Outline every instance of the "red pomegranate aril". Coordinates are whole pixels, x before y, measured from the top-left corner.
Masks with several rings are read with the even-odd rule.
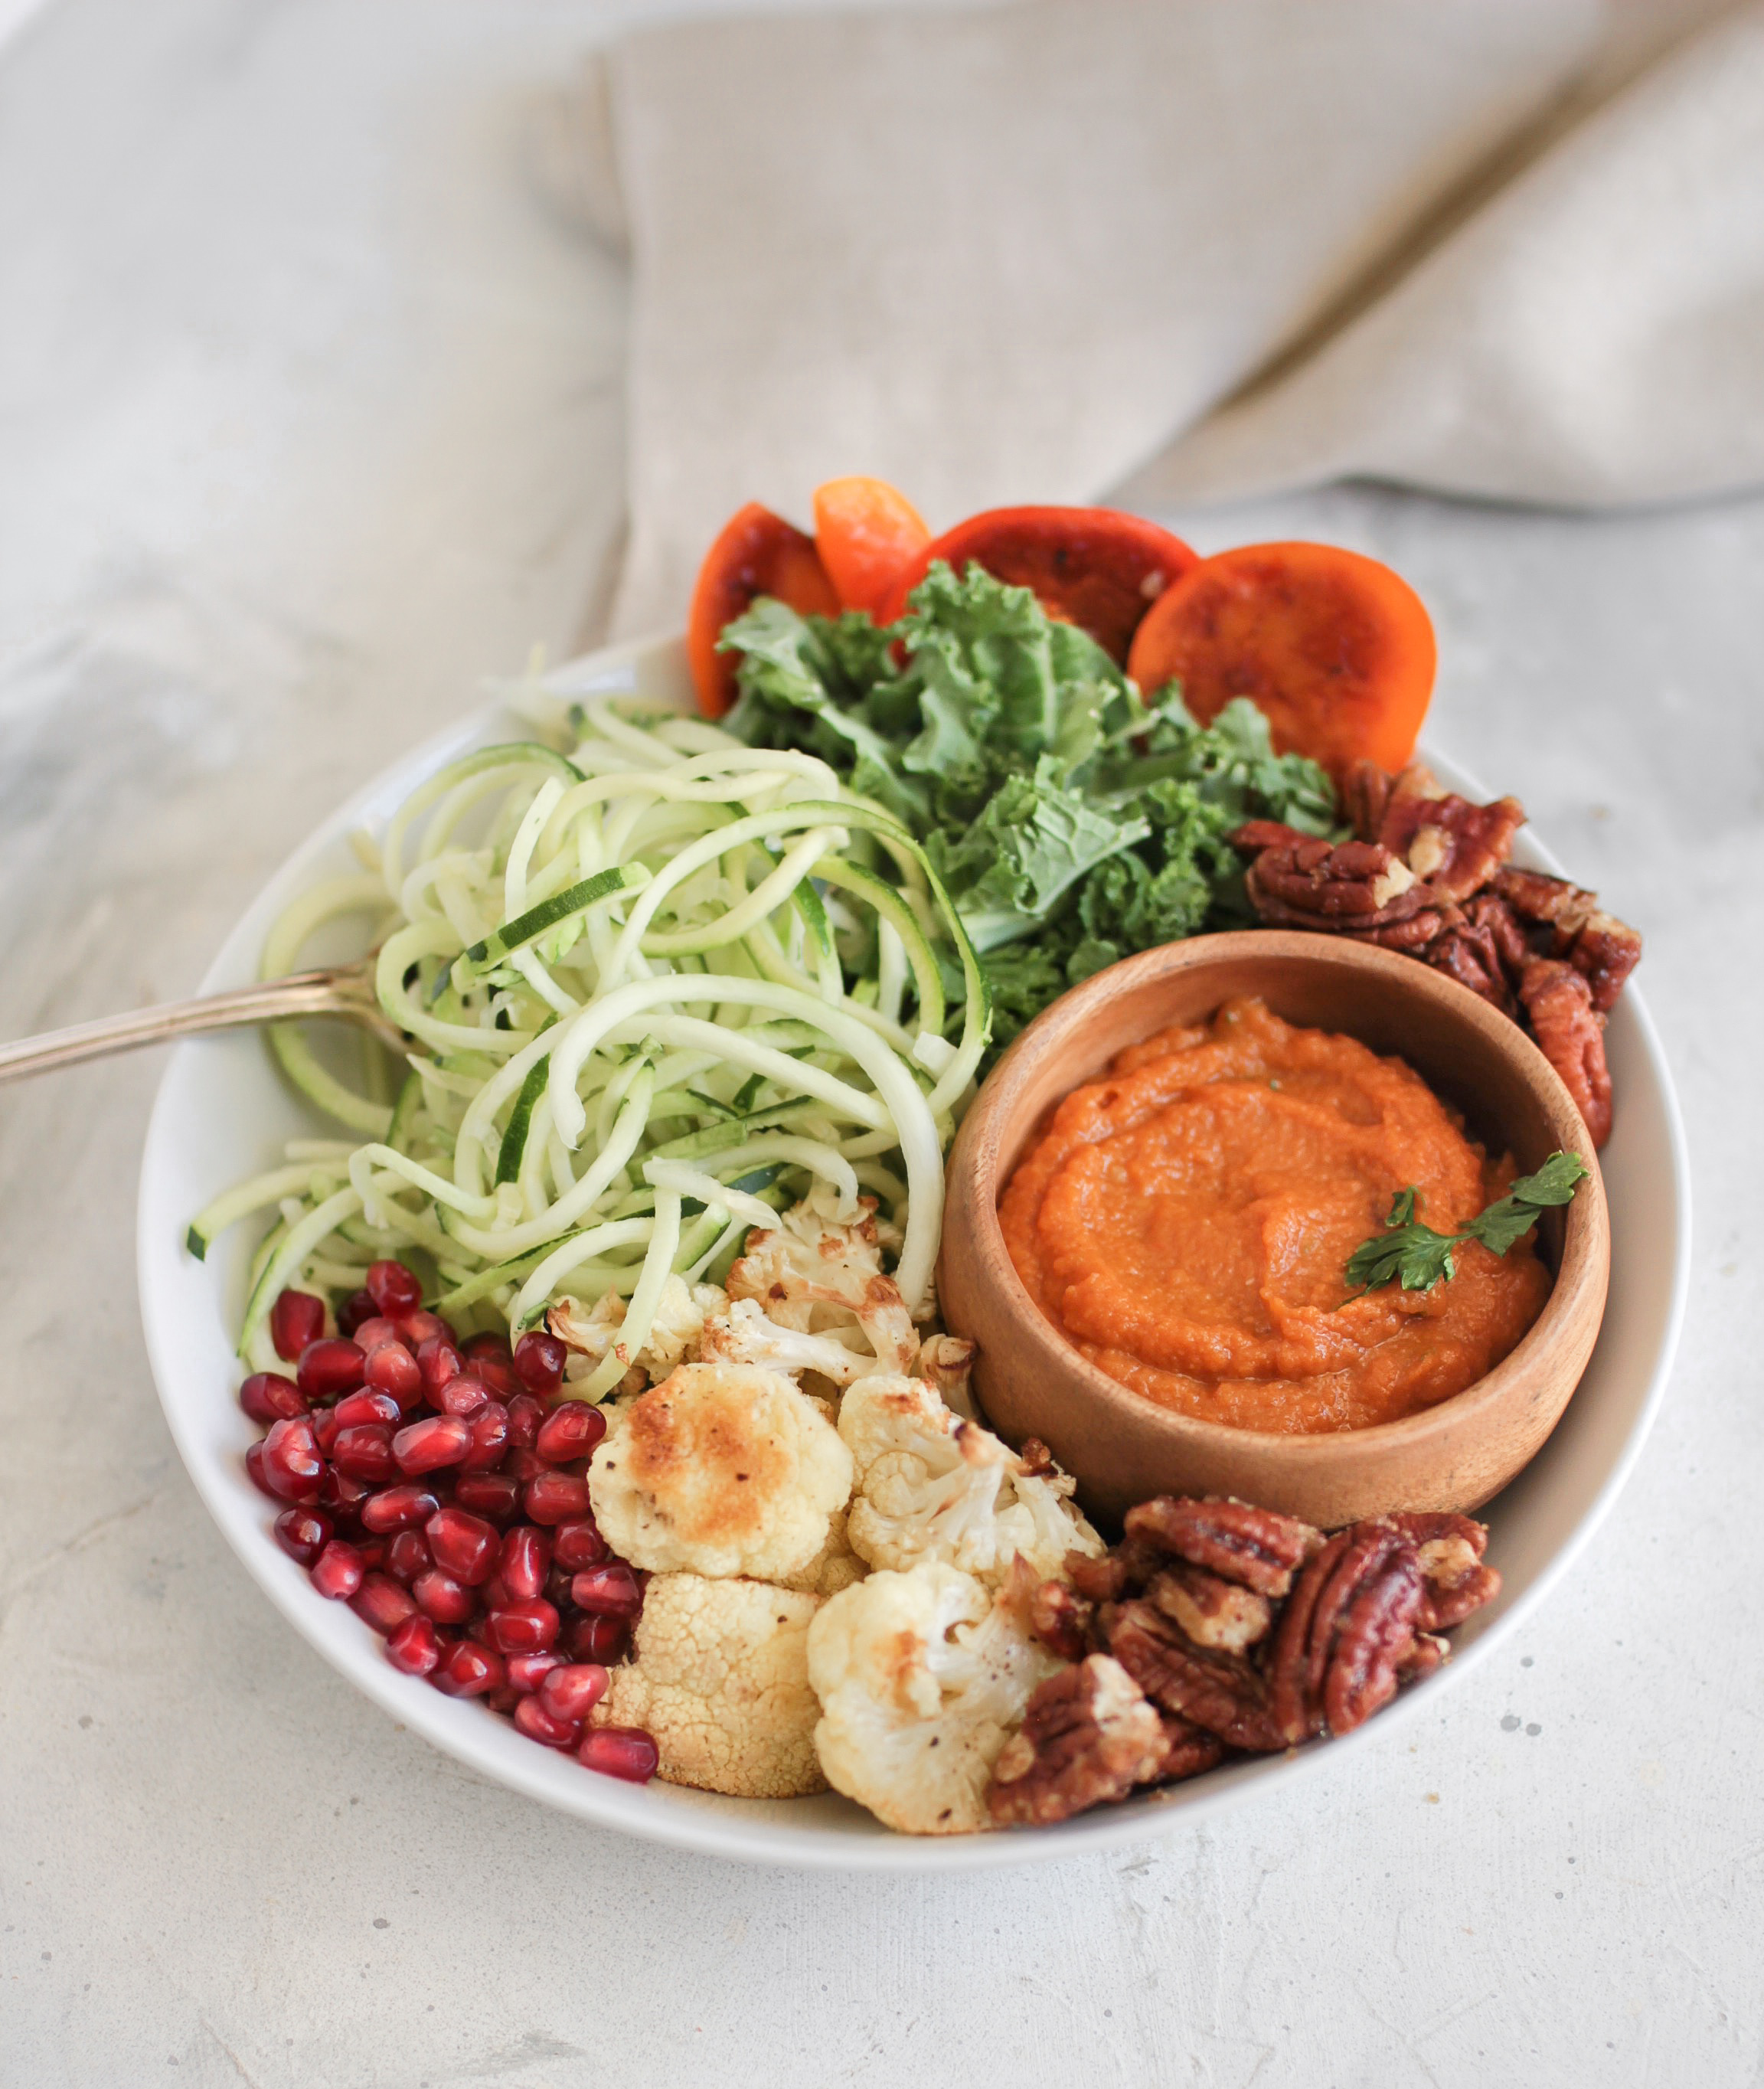
[[[472,1640],[459,1640],[448,1648],[428,1679],[435,1688],[452,1697],[481,1697],[506,1686],[506,1670],[501,1656],[494,1649]]]
[[[512,1685],[506,1684],[488,1693],[483,1701],[490,1709],[505,1716],[512,1715],[516,1707],[521,1701],[522,1693],[516,1692]]]
[[[367,1385],[388,1395],[399,1405],[401,1413],[409,1413],[422,1404],[425,1390],[421,1372],[414,1358],[401,1343],[386,1340],[367,1349],[363,1376]]]
[[[572,1585],[572,1600],[583,1611],[629,1619],[642,1609],[642,1593],[632,1569],[625,1563],[617,1560],[576,1573]]]
[[[540,1401],[527,1392],[519,1392],[507,1401],[511,1443],[518,1448],[531,1450],[534,1444],[546,1412]]]
[[[610,1549],[591,1516],[561,1522],[553,1532],[553,1557],[557,1566],[573,1572],[602,1564],[610,1557]]]
[[[358,1521],[362,1504],[372,1491],[367,1483],[339,1473],[333,1465],[328,1470],[316,1500],[318,1506],[341,1521],[353,1522]]]
[[[390,1541],[383,1538],[372,1538],[363,1535],[357,1542],[366,1571],[372,1572],[383,1570]]]
[[[336,1319],[340,1334],[352,1337],[357,1328],[377,1315],[378,1310],[370,1293],[364,1288],[351,1294],[336,1311]]]
[[[427,1473],[460,1463],[470,1445],[470,1431],[465,1422],[455,1415],[429,1416],[399,1431],[392,1440],[392,1452],[401,1469],[409,1474]]]
[[[514,1601],[490,1612],[487,1619],[490,1643],[504,1654],[547,1651],[554,1642],[559,1626],[559,1614],[553,1606],[540,1598]]]
[[[310,1343],[301,1354],[298,1367],[298,1386],[310,1401],[329,1401],[356,1390],[362,1383],[366,1360],[363,1352],[351,1339],[329,1336]]]
[[[553,1469],[535,1451],[517,1446],[507,1451],[501,1469],[508,1473],[520,1482],[523,1489],[533,1479]]]
[[[391,1480],[396,1469],[390,1433],[383,1424],[366,1424],[338,1431],[330,1452],[334,1465],[345,1475],[372,1485]]]
[[[507,1425],[506,1408],[499,1401],[490,1401],[467,1418],[472,1441],[463,1464],[464,1471],[487,1470],[500,1464],[507,1452]]]
[[[293,1418],[307,1412],[308,1402],[293,1380],[280,1374],[263,1372],[248,1375],[239,1388],[238,1398],[242,1409],[252,1419],[267,1428],[278,1419]]]
[[[278,1355],[286,1361],[297,1361],[304,1349],[323,1335],[325,1316],[323,1301],[312,1294],[293,1289],[284,1289],[272,1305],[269,1323],[272,1340]]]
[[[633,1782],[645,1782],[653,1778],[660,1757],[654,1739],[640,1729],[606,1727],[591,1731],[582,1740],[578,1751],[578,1761],[590,1769]]]
[[[522,1483],[505,1472],[476,1472],[469,1464],[455,1482],[454,1495],[456,1505],[476,1515],[504,1522],[515,1516],[519,1508]]]
[[[386,1573],[375,1572],[365,1576],[359,1590],[349,1600],[351,1608],[373,1629],[385,1636],[409,1618],[417,1614],[414,1602],[405,1589]]]
[[[431,1512],[424,1529],[435,1564],[469,1586],[478,1586],[488,1578],[495,1568],[499,1552],[500,1535],[493,1525],[454,1505]]]
[[[530,1392],[542,1397],[554,1394],[560,1385],[568,1353],[563,1343],[548,1332],[535,1329],[522,1336],[514,1348],[513,1365],[516,1375]]]
[[[336,1439],[343,1426],[336,1418],[335,1409],[321,1407],[311,1411],[310,1418],[315,1439],[321,1455],[328,1460],[332,1456]]]
[[[575,1748],[580,1737],[580,1722],[560,1721],[548,1711],[537,1696],[521,1696],[513,1709],[513,1724],[526,1736],[546,1745],[561,1748]]]
[[[466,1370],[487,1387],[492,1394],[505,1401],[519,1394],[522,1388],[511,1362],[506,1357],[481,1356],[466,1358]]]
[[[349,1427],[372,1424],[396,1428],[403,1418],[398,1402],[385,1392],[367,1388],[349,1394],[340,1399],[331,1411],[340,1426]]]
[[[393,1316],[393,1322],[401,1338],[414,1353],[423,1342],[438,1337],[452,1344],[456,1339],[448,1323],[434,1313],[419,1309],[413,1312]]]
[[[578,1616],[570,1625],[567,1645],[572,1660],[576,1663],[610,1665],[623,1658],[629,1627],[625,1619],[603,1614]]]
[[[432,1568],[417,1576],[411,1585],[411,1593],[420,1610],[438,1623],[450,1625],[463,1624],[471,1619],[477,1608],[477,1595],[455,1576],[440,1568]]]
[[[540,1426],[533,1448],[539,1456],[561,1465],[589,1456],[605,1436],[607,1427],[606,1418],[598,1408],[581,1401],[567,1399],[552,1407]]]
[[[400,1347],[405,1346],[396,1325],[392,1319],[376,1314],[352,1330],[352,1338],[366,1355],[375,1347],[389,1342]]]
[[[569,1663],[554,1666],[539,1684],[538,1693],[544,1707],[558,1720],[580,1723],[605,1694],[610,1682],[608,1669],[598,1663]]]
[[[512,1361],[512,1351],[507,1337],[489,1330],[472,1335],[461,1345],[463,1353],[469,1358],[490,1358],[507,1362]]]
[[[407,1588],[411,1587],[418,1576],[432,1568],[433,1562],[423,1534],[411,1528],[398,1532],[387,1548],[386,1570]]]
[[[334,1528],[330,1518],[315,1508],[297,1505],[284,1510],[274,1521],[274,1534],[282,1550],[302,1566],[310,1567],[334,1536]]]
[[[383,1536],[427,1521],[436,1515],[439,1504],[435,1493],[413,1483],[398,1483],[369,1495],[361,1504],[360,1518],[366,1530]]]
[[[464,1358],[452,1340],[442,1335],[425,1338],[417,1346],[415,1353],[426,1395],[432,1402],[440,1387],[464,1371]]]
[[[391,1316],[409,1313],[420,1305],[422,1289],[418,1278],[405,1264],[395,1259],[376,1260],[366,1272],[366,1285],[381,1313]]]
[[[324,1475],[324,1464],[310,1421],[303,1416],[276,1421],[263,1440],[262,1460],[263,1473],[273,1491],[288,1500],[306,1503],[317,1499]]]
[[[479,1594],[486,1611],[503,1608],[516,1599],[499,1572],[493,1572],[481,1586]]]
[[[531,1525],[521,1525],[509,1531],[502,1541],[497,1571],[512,1598],[534,1598],[542,1594],[550,1566],[552,1544],[547,1534]]]
[[[417,1676],[427,1676],[438,1665],[442,1655],[442,1644],[431,1620],[417,1611],[408,1617],[387,1636],[386,1652],[391,1663],[403,1672]]]
[[[439,1412],[465,1418],[482,1409],[493,1399],[490,1387],[473,1372],[467,1371],[452,1376],[426,1392],[430,1404]]]
[[[561,1657],[552,1650],[533,1654],[517,1654],[508,1657],[507,1665],[510,1687],[523,1692],[532,1692],[539,1689],[547,1675],[560,1665]]]
[[[263,1461],[263,1443],[260,1438],[248,1446],[243,1457],[248,1475],[253,1483],[262,1493],[279,1502],[285,1499],[272,1484]]]
[[[590,1509],[588,1482],[579,1475],[560,1472],[545,1472],[529,1481],[523,1501],[527,1516],[533,1522],[550,1526],[567,1521],[580,1519]]]
[[[333,1539],[326,1544],[310,1569],[310,1578],[319,1594],[332,1599],[349,1599],[361,1589],[366,1570],[361,1551],[345,1540]]]

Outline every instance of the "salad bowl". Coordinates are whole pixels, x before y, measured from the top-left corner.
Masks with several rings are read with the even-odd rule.
[[[272,1540],[271,1508],[246,1476],[242,1455],[255,1432],[233,1397],[239,1369],[233,1352],[250,1242],[236,1230],[198,1262],[184,1246],[190,1219],[224,1187],[268,1165],[289,1138],[335,1134],[283,1082],[261,1037],[238,1033],[185,1041],[171,1055],[147,1135],[139,1199],[138,1272],[148,1354],[171,1433],[204,1503],[242,1561],[289,1625],[387,1713],[483,1775],[585,1822],[727,1859],[860,1872],[950,1872],[1053,1859],[1132,1844],[1310,1774],[1319,1747],[1249,1761],[1051,1829],[923,1839],[890,1834],[856,1805],[832,1795],[783,1801],[728,1799],[659,1783],[636,1787],[586,1771],[571,1757],[537,1746],[479,1703],[447,1698],[387,1664],[381,1641],[344,1605],[327,1602]],[[1600,1156],[1611,1224],[1611,1301],[1578,1391],[1537,1456],[1483,1511],[1505,1585],[1500,1598],[1459,1630],[1455,1660],[1329,1750],[1365,1747],[1449,1690],[1519,1627],[1587,1540],[1633,1466],[1666,1384],[1688,1286],[1689,1213],[1685,1144],[1669,1075],[1643,1002],[1632,985],[1612,1016],[1606,1043],[1621,1103],[1614,1135]],[[297,851],[240,919],[202,984],[211,993],[254,980],[268,928],[294,897],[324,875],[355,869],[348,836],[383,822],[426,774],[473,748],[520,735],[500,701],[484,706],[366,785]],[[542,692],[554,701],[631,691],[691,704],[684,646],[667,638],[598,653],[546,675]],[[1433,766],[1450,787],[1475,792],[1475,783],[1433,755]],[[1556,868],[1525,836],[1518,860]],[[340,960],[358,954],[341,944],[315,956]]]

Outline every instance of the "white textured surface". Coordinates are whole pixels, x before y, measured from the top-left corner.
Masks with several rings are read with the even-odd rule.
[[[1398,564],[1432,603],[1443,639],[1439,741],[1525,800],[1556,848],[1651,936],[1646,976],[1690,1122],[1702,1250],[1676,1389],[1634,1482],[1569,1583],[1518,1645],[1420,1721],[1279,1799],[1128,1856],[936,1886],[764,1873],[680,1858],[575,1825],[473,1778],[389,1723],[289,1632],[229,1555],[175,1461],[146,1372],[132,1296],[131,1192],[154,1062],[122,1060],[0,1097],[0,2036],[3,2089],[165,2082],[299,2089],[927,2083],[1282,2084],[1754,2084],[1764,2056],[1764,1809],[1756,1777],[1764,1644],[1749,1540],[1761,1458],[1749,1318],[1758,1310],[1758,844],[1764,826],[1764,500],[1596,522],[1348,491],[1190,522],[1203,544],[1284,532],[1336,535]],[[572,646],[617,510],[619,286],[608,265],[550,219],[525,173],[532,100],[612,9],[554,0],[57,0],[0,59],[0,1031],[11,1034],[187,989],[251,889],[327,807],[537,641]]]

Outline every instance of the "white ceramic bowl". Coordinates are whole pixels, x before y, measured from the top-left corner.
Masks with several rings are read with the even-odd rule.
[[[261,1037],[250,1032],[185,1043],[173,1053],[153,1113],[144,1151],[139,1208],[138,1272],[149,1355],[173,1435],[199,1491],[238,1556],[285,1616],[324,1657],[390,1714],[490,1778],[583,1820],[726,1858],[851,1870],[945,1872],[1043,1860],[1131,1843],[1307,1776],[1323,1749],[1351,1748],[1451,1689],[1540,1601],[1600,1521],[1637,1456],[1668,1378],[1688,1287],[1689,1186],[1684,1139],[1670,1078],[1641,997],[1630,988],[1612,1017],[1607,1037],[1617,1100],[1615,1134],[1602,1156],[1613,1237],[1610,1304],[1589,1369],[1563,1420],[1535,1462],[1484,1511],[1505,1588],[1499,1601],[1454,1634],[1457,1658],[1354,1735],[1282,1757],[1252,1760],[1057,1828],[943,1840],[893,1835],[842,1798],[757,1802],[615,1782],[529,1741],[478,1703],[449,1699],[391,1668],[377,1637],[344,1606],[323,1599],[272,1538],[272,1510],[246,1477],[242,1456],[255,1432],[236,1405],[233,1336],[241,1308],[247,1229],[225,1238],[203,1263],[183,1246],[188,1220],[221,1188],[277,1160],[282,1140],[304,1133],[333,1136],[278,1078]],[[253,980],[268,925],[293,896],[321,876],[357,867],[345,839],[358,826],[381,824],[424,775],[472,746],[522,736],[520,725],[492,706],[418,750],[359,792],[297,851],[241,919],[203,982],[212,992]],[[596,654],[550,677],[553,689],[656,692],[690,703],[683,647],[672,640]],[[1470,796],[1486,796],[1472,780],[1435,758],[1441,778]],[[1518,859],[1548,870],[1559,867],[1526,837]]]

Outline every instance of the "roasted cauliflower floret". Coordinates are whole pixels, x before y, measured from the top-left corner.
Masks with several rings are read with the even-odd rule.
[[[975,1343],[946,1333],[928,1335],[923,1340],[911,1373],[931,1385],[952,1413],[961,1419],[974,1421],[980,1419],[970,1386]]]
[[[854,1222],[841,1225],[825,1217],[810,1201],[782,1213],[777,1229],[750,1233],[745,1252],[728,1272],[730,1299],[752,1299],[777,1326],[806,1334],[854,1326],[861,1328],[874,1359],[870,1368],[900,1372],[910,1368],[918,1347],[918,1336],[895,1281],[880,1270],[880,1242],[872,1199],[864,1199],[862,1216]]]
[[[785,1578],[782,1586],[811,1592],[822,1597],[830,1596],[864,1577],[868,1570],[865,1563],[850,1550],[847,1532],[848,1511],[841,1508],[832,1514],[826,1544],[805,1567]]]
[[[783,1581],[806,1569],[828,1544],[832,1517],[849,1500],[853,1478],[852,1456],[821,1409],[780,1374],[756,1367],[700,1363],[680,1365],[660,1383],[611,1410],[607,1435],[593,1456],[589,1477],[593,1510],[606,1540],[621,1557],[648,1571]]]
[[[822,1709],[814,1741],[828,1782],[901,1832],[931,1834],[976,1832],[991,1825],[985,1796],[995,1759],[1021,1720],[1031,1691],[1063,1665],[1030,1637],[1008,1597],[996,1597],[974,1578],[943,1564],[926,1564],[906,1572],[878,1572],[824,1603],[808,1633],[808,1675]]]
[[[658,1775],[667,1782],[740,1797],[789,1798],[825,1788],[812,1737],[820,1709],[808,1680],[807,1638],[820,1598],[755,1581],[668,1573],[651,1579],[635,1632],[632,1661],[613,1670],[609,1690],[593,1714],[593,1723],[641,1727],[653,1737],[660,1753]]]
[[[683,1278],[671,1274],[665,1281],[648,1337],[635,1354],[624,1358],[628,1366],[642,1369],[652,1380],[664,1377],[682,1362],[696,1356],[707,1316],[723,1311],[728,1301],[719,1287],[702,1285],[689,1288]],[[627,1310],[624,1299],[610,1292],[588,1310],[580,1302],[566,1297],[550,1307],[546,1320],[550,1331],[572,1351],[572,1365],[580,1357],[582,1375],[591,1372],[615,1342]]]
[[[852,1549],[873,1567],[906,1570],[928,1559],[944,1562],[995,1585],[1003,1581],[1019,1552],[1043,1580],[1059,1576],[1069,1551],[1100,1557],[1103,1542],[1070,1502],[1074,1482],[1049,1463],[1034,1469],[987,1430],[951,1414],[931,1386],[920,1379],[879,1375],[859,1380],[847,1390],[841,1406],[838,1431],[854,1456],[857,1478],[847,1531]]]
[[[785,1325],[769,1319],[754,1298],[731,1298],[725,1313],[705,1321],[700,1354],[705,1360],[759,1365],[790,1375],[811,1371],[841,1388],[876,1369],[876,1358],[871,1353],[852,1349],[834,1332],[815,1333]]]

